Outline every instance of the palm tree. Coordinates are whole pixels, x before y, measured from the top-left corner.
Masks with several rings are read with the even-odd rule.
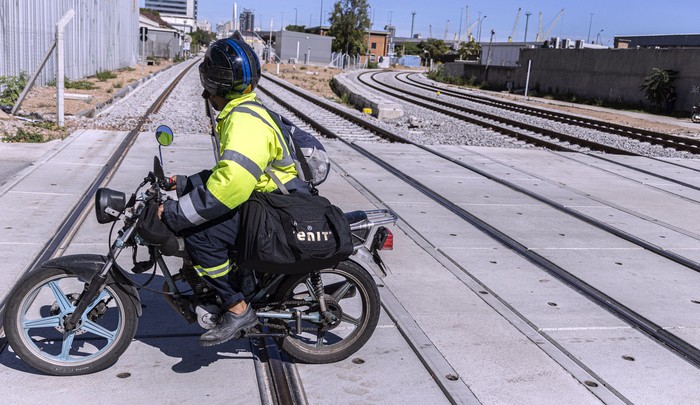
[[[645,98],[653,103],[657,109],[661,109],[663,105],[667,102],[670,96],[675,93],[675,89],[673,83],[678,72],[673,70],[665,70],[657,68],[653,68],[652,73],[645,77],[644,81],[640,88],[644,92]]]

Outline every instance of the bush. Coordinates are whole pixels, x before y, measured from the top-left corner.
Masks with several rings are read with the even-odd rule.
[[[28,76],[25,72],[21,72],[19,76],[0,76],[0,105],[13,106],[26,85]]]
[[[44,136],[40,133],[36,132],[26,131],[21,128],[19,128],[16,135],[8,135],[2,139],[3,142],[12,143],[18,143],[22,142],[27,143],[41,143],[45,142]]]
[[[106,70],[107,71],[102,71],[97,73],[96,76],[98,80],[103,82],[109,79],[112,79],[117,77],[118,76],[114,73],[110,71]]]
[[[67,89],[91,90],[96,88],[94,84],[95,83],[90,82],[86,80],[81,80],[73,82],[66,78],[64,81],[64,87]]]

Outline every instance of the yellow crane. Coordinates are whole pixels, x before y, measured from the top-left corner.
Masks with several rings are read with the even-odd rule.
[[[539,30],[536,39],[536,41],[541,41],[548,37],[555,26],[562,16],[564,12],[564,9],[561,9],[560,11],[550,24],[544,33],[542,33],[542,14],[540,11]]]
[[[518,9],[513,27],[511,34],[508,38],[508,42],[513,42],[513,38],[515,34],[517,27],[519,19],[521,12],[521,8],[518,8]]]

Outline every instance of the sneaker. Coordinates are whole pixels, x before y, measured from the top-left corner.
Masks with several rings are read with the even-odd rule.
[[[200,336],[200,344],[205,347],[217,345],[238,337],[242,331],[248,330],[258,324],[258,320],[257,316],[253,310],[251,305],[248,305],[247,309],[240,315],[233,314],[232,312],[228,311],[222,316],[218,325]]]

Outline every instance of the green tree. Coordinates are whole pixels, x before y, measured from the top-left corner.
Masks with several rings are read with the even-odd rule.
[[[420,54],[422,59],[426,60],[430,59],[437,60],[441,60],[450,50],[449,46],[442,40],[431,38],[421,42],[417,45],[421,52]]]
[[[305,32],[306,28],[305,25],[289,25],[285,27],[286,32],[287,31],[302,32]]]
[[[331,25],[329,35],[334,37],[332,48],[334,52],[342,52],[350,54],[366,53],[367,49],[367,31],[370,26],[370,21],[367,0],[340,0],[335,2],[329,21]]]
[[[407,55],[418,55],[422,53],[422,50],[419,48],[417,43],[409,42],[407,42],[402,45],[401,50],[402,55],[400,56]]]
[[[676,91],[673,84],[678,72],[673,70],[665,70],[657,68],[652,68],[652,73],[645,77],[644,81],[640,88],[644,93],[646,99],[653,103],[657,109],[661,109],[668,99],[671,94]]]
[[[216,34],[208,31],[204,31],[198,28],[197,30],[189,34],[192,39],[193,43],[194,43],[206,46],[212,41],[216,39]]]
[[[466,60],[474,60],[478,59],[481,52],[481,46],[472,38],[470,41],[461,43],[458,51],[461,59]]]

